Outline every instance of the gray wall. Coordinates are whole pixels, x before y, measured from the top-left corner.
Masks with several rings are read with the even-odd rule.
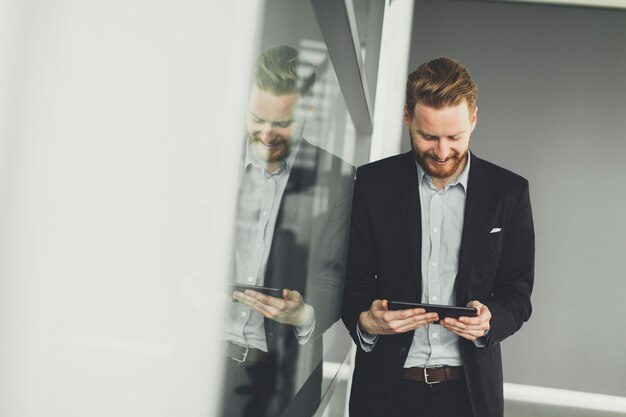
[[[624,317],[626,274],[623,264],[626,259],[626,94],[626,11],[475,1],[439,1],[416,1],[410,70],[423,61],[440,56],[454,57],[469,68],[479,86],[479,123],[472,140],[472,149],[478,155],[529,178],[535,221],[537,250],[535,290],[533,296],[534,312],[530,321],[515,335],[504,342],[505,381],[516,383],[626,396],[626,367]]]

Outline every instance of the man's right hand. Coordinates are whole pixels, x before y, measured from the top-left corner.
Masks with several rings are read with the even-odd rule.
[[[420,308],[399,310],[388,310],[388,300],[375,300],[368,311],[362,312],[359,317],[359,326],[361,330],[370,335],[384,335],[404,333],[432,323],[439,320],[437,313],[426,313],[424,309]]]

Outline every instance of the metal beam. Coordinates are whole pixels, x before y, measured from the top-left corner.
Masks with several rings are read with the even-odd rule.
[[[373,131],[373,115],[371,101],[362,61],[360,45],[352,0],[310,0],[315,13],[346,103],[347,108],[355,127],[357,134],[362,135],[371,135]]]

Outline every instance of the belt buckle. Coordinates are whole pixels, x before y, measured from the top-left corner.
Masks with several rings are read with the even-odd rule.
[[[443,368],[443,365],[435,365],[433,366],[426,366],[423,368],[424,378],[425,383],[426,383],[429,385],[437,384],[441,382],[442,381],[429,381],[428,376],[428,370],[430,369],[434,369]]]
[[[239,364],[243,363],[246,361],[249,350],[248,346],[237,342],[231,341],[232,344],[239,347],[243,348],[243,352],[241,354],[241,359],[237,358],[239,357],[230,356],[230,358]]]

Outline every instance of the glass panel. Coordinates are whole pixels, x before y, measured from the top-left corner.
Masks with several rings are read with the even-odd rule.
[[[255,416],[310,416],[314,414],[347,355],[351,342],[340,316],[356,151],[361,157],[369,152],[356,146],[366,146],[370,141],[358,141],[311,5],[308,1],[272,0],[266,2],[256,63],[251,72],[250,93],[241,132],[246,147],[241,162],[241,180],[237,208],[232,280],[233,301],[230,305],[223,338],[226,346],[226,371],[224,377],[222,415],[232,417]]]

